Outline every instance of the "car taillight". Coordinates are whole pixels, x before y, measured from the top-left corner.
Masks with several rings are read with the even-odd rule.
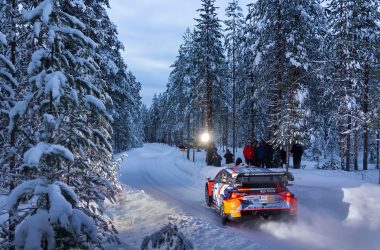
[[[285,198],[294,198],[294,194],[288,191],[289,192],[283,193],[280,195],[283,196]]]

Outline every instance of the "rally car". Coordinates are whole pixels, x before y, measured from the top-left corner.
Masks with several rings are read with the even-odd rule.
[[[291,173],[273,171],[268,169],[242,166],[237,168],[227,168],[220,171],[213,180],[208,177],[205,187],[205,198],[208,206],[216,208],[220,214],[223,225],[230,220],[234,220],[239,221],[245,218],[257,216],[261,216],[266,219],[271,218],[269,217],[290,220],[295,219],[297,214],[297,198],[287,188],[288,181],[292,181],[294,179]]]

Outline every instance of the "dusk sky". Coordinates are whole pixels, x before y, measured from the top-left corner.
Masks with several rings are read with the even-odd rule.
[[[110,0],[111,8],[109,12],[111,20],[117,25],[119,33],[119,39],[123,42],[125,49],[122,54],[126,61],[130,70],[134,73],[138,81],[142,83],[142,89],[141,93],[143,102],[149,106],[154,94],[163,92],[165,90],[169,74],[171,70],[170,67],[174,61],[178,51],[179,46],[183,42],[182,37],[188,27],[193,28],[195,23],[194,19],[199,15],[196,10],[201,7],[201,0]],[[218,10],[220,19],[224,19],[224,11],[227,6],[229,1],[225,0],[217,0],[215,5],[221,8]],[[253,0],[240,0],[240,4],[245,14],[246,11],[246,5]]]

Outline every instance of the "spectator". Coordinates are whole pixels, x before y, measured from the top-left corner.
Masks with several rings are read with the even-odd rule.
[[[272,167],[273,157],[273,148],[270,143],[266,142],[265,145],[265,157],[264,155],[265,160],[265,164],[266,168],[270,168]]]
[[[260,165],[258,160],[257,155],[258,141],[256,140],[254,140],[251,146],[253,150],[253,156],[252,165],[258,167]]]
[[[245,161],[247,165],[251,165],[252,167],[253,163],[254,155],[254,151],[252,147],[251,146],[250,140],[246,145],[243,150],[243,154],[245,158]]]
[[[262,141],[261,141],[259,145],[256,149],[256,156],[257,166],[260,167],[265,167],[265,150],[264,143],[266,142]]]
[[[206,164],[208,165],[212,165],[213,163],[212,159],[213,157],[214,152],[218,151],[217,150],[216,147],[214,143],[213,143],[208,146],[209,147],[207,151],[206,149]]]
[[[221,167],[221,165],[222,157],[215,151],[217,150],[215,150],[212,157],[212,165],[217,167]]]
[[[281,161],[281,167],[283,168],[284,165],[286,165],[286,151],[282,148],[280,149]]]
[[[293,164],[295,169],[299,169],[301,166],[301,158],[303,153],[303,149],[301,145],[298,143],[292,145],[291,153],[293,154]]]
[[[225,154],[224,157],[226,160],[226,164],[234,163],[233,162],[234,155],[229,151],[231,150],[227,149]]]
[[[239,156],[239,159],[238,157],[235,164],[236,165],[231,168],[233,169],[237,168],[242,164],[242,160]]]

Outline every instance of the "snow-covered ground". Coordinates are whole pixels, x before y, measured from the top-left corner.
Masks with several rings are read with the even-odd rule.
[[[161,144],[145,144],[143,148],[135,149],[127,153],[128,157],[123,163],[120,173],[120,179],[126,186],[124,191],[120,196],[117,204],[109,205],[108,210],[120,233],[120,238],[125,242],[124,249],[139,249],[144,237],[153,233],[170,222],[177,225],[179,229],[186,237],[194,243],[196,249],[348,249],[380,249],[380,186],[376,184],[379,173],[375,170],[370,170],[365,173],[361,172],[347,172],[335,170],[315,170],[313,163],[307,163],[306,169],[290,170],[295,176],[294,185],[289,188],[295,193],[299,201],[299,214],[297,222],[292,224],[282,222],[268,221],[261,219],[246,221],[239,224],[234,223],[227,226],[222,226],[217,213],[205,205],[204,198],[204,185],[206,177],[214,177],[220,168],[204,166],[205,152],[196,153],[196,162],[187,161],[184,154],[177,149]]]

